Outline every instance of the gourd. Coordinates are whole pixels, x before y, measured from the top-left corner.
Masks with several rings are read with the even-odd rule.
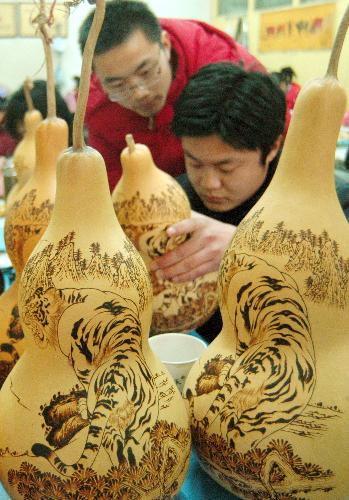
[[[18,193],[12,204],[7,208],[4,231],[6,250],[16,272],[16,280],[0,298],[0,346],[0,374],[1,372],[0,387],[6,376],[25,349],[25,342],[21,325],[19,320],[17,304],[18,298],[18,283],[25,264],[48,224],[54,204],[56,185],[56,162],[61,151],[68,146],[68,126],[64,120],[56,117],[56,108],[52,56],[45,24],[46,18],[43,12],[39,19],[45,53],[47,70],[47,91],[48,115],[46,119],[40,122],[35,131],[35,165],[32,175]],[[39,117],[35,112],[34,117],[30,114],[30,122],[34,121]],[[43,2],[40,9],[44,10]]]
[[[143,261],[122,230],[116,218],[110,195],[105,165],[102,157],[96,150],[85,146],[83,139],[83,122],[88,92],[93,51],[104,15],[104,0],[98,0],[92,26],[84,51],[79,93],[73,128],[73,147],[63,152],[58,160],[56,201],[51,220],[42,238],[29,258],[22,275],[19,296],[20,315],[27,340],[27,349],[8,377],[0,394],[0,419],[3,431],[0,435],[0,478],[11,497],[29,498],[33,490],[38,497],[64,498],[67,491],[78,498],[85,491],[97,498],[103,498],[107,493],[114,498],[166,499],[175,496],[183,481],[189,462],[191,441],[188,420],[183,400],[170,375],[160,361],[151,351],[148,340],[152,309],[152,297],[150,281]],[[35,392],[28,385],[28,379],[35,380]]]
[[[52,57],[48,34],[45,24],[46,16],[39,16],[40,22],[40,27],[45,53],[47,72],[47,95],[48,113],[46,119],[41,122],[35,131],[35,144],[36,160],[33,174],[21,192],[21,196],[8,211],[5,226],[5,239],[6,249],[18,276],[20,276],[26,261],[47,226],[53,206],[56,186],[55,173],[57,159],[61,151],[68,146],[68,126],[64,120],[56,116],[56,107]]]
[[[349,418],[349,375],[348,366],[349,344],[349,228],[337,198],[333,174],[336,144],[346,105],[346,93],[336,78],[338,59],[349,20],[348,6],[338,32],[325,77],[313,79],[303,86],[298,96],[277,170],[268,189],[240,224],[219,269],[219,302],[223,320],[222,331],[188,375],[184,390],[190,415],[193,440],[202,466],[217,481],[230,491],[242,498],[346,498],[349,491],[349,456],[347,451]]]
[[[170,225],[183,219],[190,218],[191,214],[190,204],[185,192],[173,177],[161,170],[155,165],[149,148],[144,144],[135,144],[132,134],[127,134],[126,139],[127,145],[122,152],[120,158],[123,171],[120,179],[113,192],[112,197],[116,214],[125,232],[139,251],[148,269],[152,259],[169,251],[174,248],[185,240],[185,236],[168,237],[166,231]],[[212,314],[217,306],[216,284],[217,280],[217,273],[210,273],[193,281],[182,283],[174,283],[169,280],[159,281],[154,273],[151,273],[154,301],[153,306],[152,333],[172,332],[182,332],[189,331],[203,324]]]
[[[18,197],[20,191],[31,175],[35,165],[35,132],[37,127],[43,118],[39,110],[35,109],[33,103],[30,91],[32,87],[32,82],[28,79],[26,79],[23,86],[25,98],[28,110],[24,116],[24,134],[22,139],[15,148],[13,156],[13,161],[17,178],[17,182],[8,195],[6,201],[6,208],[10,207]]]

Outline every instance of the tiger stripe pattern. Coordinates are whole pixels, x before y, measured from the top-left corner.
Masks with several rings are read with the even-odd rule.
[[[240,452],[245,452],[255,446],[272,433],[283,428],[301,413],[309,401],[313,392],[316,378],[315,365],[315,356],[307,309],[294,280],[289,276],[260,258],[246,254],[236,254],[232,251],[226,254],[222,267],[221,300],[225,302],[228,311],[231,333],[235,335],[236,355],[228,358],[217,357],[208,361],[196,384],[194,395],[189,388],[186,395],[189,400],[192,416],[192,426],[205,429],[219,425],[219,431],[230,447]],[[194,414],[194,398],[214,391],[218,391],[204,418],[196,420]],[[219,370],[214,373],[214,364]]]
[[[70,476],[77,470],[92,467],[101,448],[105,449],[113,466],[125,462],[131,465],[138,465],[134,448],[146,451],[151,430],[157,421],[159,410],[159,401],[153,377],[142,354],[141,326],[138,309],[134,302],[115,293],[102,291],[95,289],[64,289],[55,294],[67,305],[59,319],[57,328],[58,338],[70,332],[71,342],[69,356],[73,368],[82,388],[86,395],[85,407],[87,415],[80,415],[89,422],[87,439],[80,457],[76,463],[68,465],[63,462],[56,451],[41,443],[35,443],[32,448],[34,455],[45,457],[57,471],[64,475]],[[46,304],[53,292],[41,298],[41,302]],[[45,307],[49,315],[49,306]],[[84,407],[79,400],[79,406]],[[57,311],[57,302],[54,306]]]

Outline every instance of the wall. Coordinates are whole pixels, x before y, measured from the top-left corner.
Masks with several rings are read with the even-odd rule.
[[[26,77],[34,79],[46,79],[46,73],[43,49],[42,43],[40,38],[18,38],[0,38],[0,84],[5,86],[11,91],[16,90],[23,82]],[[53,48],[53,56],[55,69],[60,58],[62,64],[63,92],[74,85],[71,78],[75,75],[80,73],[81,59],[77,42],[77,30],[82,20],[90,10],[92,6],[85,2],[71,10],[68,22],[68,38],[54,39]],[[1,8],[1,3],[6,3],[7,0],[0,0],[0,10]],[[12,0],[12,3],[21,3],[17,0]]]
[[[174,0],[176,1],[168,0],[146,0],[146,2],[153,11],[160,17],[171,17],[200,19],[209,23],[211,16],[211,0]]]
[[[0,38],[0,85],[4,85],[12,91],[19,87],[27,76],[34,78],[45,78],[44,60],[42,44],[39,38]],[[248,21],[248,38],[249,50],[259,58],[269,70],[274,71],[285,65],[291,65],[296,70],[300,84],[315,76],[320,76],[325,72],[329,56],[329,50],[258,53],[259,22],[260,11],[254,11],[254,0],[249,0]],[[81,60],[79,48],[77,43],[78,31],[82,21],[92,8],[86,0],[72,10],[69,19],[69,37],[61,40],[61,45],[56,42],[54,46],[57,50],[54,56],[56,67],[60,57],[61,65],[62,90],[63,94],[73,87],[73,76],[80,74]],[[159,16],[169,17],[196,18],[217,24],[221,27],[225,24],[213,17],[216,0],[148,0],[149,7]],[[348,69],[349,53],[349,33],[344,44],[339,69],[339,77],[349,94],[349,73]],[[344,0],[337,0],[336,21],[337,26],[348,2]],[[299,6],[299,0],[293,0],[293,6]],[[8,3],[9,0],[0,0],[0,8],[2,3]],[[17,55],[14,63],[12,54]],[[11,0],[19,3],[21,0]],[[62,49],[62,53],[57,52]]]
[[[6,87],[10,91],[16,90],[22,83],[27,76],[36,79],[40,78],[46,79],[42,41],[38,38],[0,38],[0,85]],[[92,8],[86,0],[71,10],[68,22],[68,37],[54,41],[54,61],[56,69],[60,59],[61,63],[61,72],[57,77],[62,80],[61,90],[63,95],[73,87],[73,77],[80,74],[81,58],[77,41],[79,28],[83,20]],[[158,16],[167,17],[196,18],[206,21],[210,20],[211,0],[178,0],[174,1],[166,0],[148,0],[147,2],[150,7]],[[9,3],[9,0],[0,0],[0,9],[2,3]],[[20,0],[12,0],[12,3],[20,3]],[[16,61],[12,58],[15,53]]]
[[[279,70],[284,66],[292,66],[297,74],[297,81],[302,84],[313,77],[322,76],[325,74],[330,54],[330,49],[316,50],[278,51],[266,53],[259,52],[258,48],[259,38],[259,29],[260,15],[263,10],[254,10],[254,0],[248,0],[248,11],[247,15],[249,51],[255,55],[267,68],[270,72]],[[339,79],[345,88],[349,98],[349,72],[348,68],[349,54],[349,34],[348,32],[344,43],[339,65],[338,75]],[[335,29],[337,29],[341,18],[348,4],[348,0],[340,0],[334,1],[328,0],[328,3],[336,3],[336,12]],[[305,7],[325,2],[317,1],[301,5],[299,0],[293,0],[292,7]],[[212,22],[220,27],[224,27],[224,19],[218,18],[213,18]],[[228,23],[232,24],[233,19],[230,19]],[[283,11],[282,7],[276,10]],[[285,6],[284,10],[291,8]],[[212,0],[214,5],[217,0]]]
[[[250,49],[263,63],[270,71],[279,70],[281,66],[292,66],[298,75],[298,79],[301,84],[314,77],[325,75],[330,54],[330,50],[312,50],[280,52],[263,53],[259,53],[258,48],[258,38],[252,35],[258,32],[260,13],[252,12],[249,17],[250,23]],[[346,89],[349,97],[349,72],[348,68],[349,56],[349,34],[348,32],[343,46],[339,66],[338,75],[339,79]],[[348,0],[338,0],[337,2],[335,27],[338,27],[342,16],[348,4]]]

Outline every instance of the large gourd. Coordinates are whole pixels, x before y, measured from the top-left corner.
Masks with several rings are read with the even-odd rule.
[[[219,300],[223,321],[222,331],[189,374],[184,390],[189,408],[193,441],[204,469],[220,484],[243,499],[277,498],[308,499],[346,499],[349,493],[349,280],[349,228],[335,193],[334,172],[336,143],[346,104],[345,91],[336,78],[337,60],[349,20],[348,7],[336,41],[326,76],[312,80],[305,84],[298,97],[277,171],[269,188],[239,226],[221,264],[219,275]]]
[[[47,66],[47,87],[48,115],[46,119],[40,122],[35,131],[35,165],[32,175],[17,194],[15,201],[7,208],[5,223],[5,241],[6,249],[16,273],[16,281],[1,300],[2,313],[0,321],[0,388],[6,376],[25,349],[25,341],[19,320],[17,304],[18,284],[25,264],[48,224],[54,204],[56,185],[56,164],[58,156],[68,146],[68,125],[64,120],[56,116],[56,109],[53,73],[52,56],[47,33],[44,23],[45,15],[41,15],[40,19]]]
[[[153,259],[171,250],[184,241],[185,237],[168,237],[166,231],[169,226],[183,219],[190,218],[191,214],[190,204],[186,194],[176,180],[155,165],[150,151],[146,145],[134,143],[132,135],[126,137],[128,144],[121,154],[121,161],[123,172],[120,180],[113,191],[112,198],[117,216],[125,232],[138,249],[148,268]],[[217,306],[216,288],[217,284],[217,273],[210,273],[193,281],[182,283],[174,283],[168,280],[159,281],[154,273],[151,274],[153,288],[154,302],[153,306],[152,333],[173,332],[183,332],[194,329],[204,323],[212,314]]]
[[[28,110],[25,114],[23,119],[24,133],[23,137],[16,147],[13,156],[13,162],[16,173],[17,181],[9,193],[6,199],[6,205],[7,209],[18,199],[21,190],[30,177],[34,169],[36,157],[35,138],[35,133],[38,126],[43,118],[39,110],[35,109],[33,103],[30,91],[32,87],[32,82],[28,79],[26,79],[23,86],[23,89]]]
[[[73,131],[73,147],[63,152],[57,164],[57,192],[55,205],[49,226],[28,261],[22,275],[19,304],[22,323],[27,337],[27,349],[8,377],[0,393],[0,478],[12,498],[30,498],[33,491],[37,498],[59,499],[68,497],[121,498],[164,499],[174,497],[183,482],[189,461],[191,443],[188,418],[183,400],[168,372],[149,347],[148,336],[152,311],[152,296],[150,280],[143,261],[122,230],[117,220],[111,200],[104,161],[97,151],[84,145],[82,132],[94,46],[104,15],[104,1],[98,0],[95,15],[84,53],[80,87]],[[28,383],[29,378],[35,382],[35,392]]]

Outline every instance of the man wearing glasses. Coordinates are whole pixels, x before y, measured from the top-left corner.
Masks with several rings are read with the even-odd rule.
[[[125,135],[130,132],[134,135],[136,142],[146,144],[150,149],[157,165],[172,176],[176,176],[184,172],[184,159],[180,141],[171,130],[174,104],[191,76],[206,64],[217,61],[228,61],[244,67],[248,71],[266,71],[262,65],[230,36],[205,23],[193,20],[167,19],[158,20],[143,2],[115,0],[107,3],[104,23],[96,46],[93,64],[94,68],[91,84],[86,116],[86,125],[88,132],[88,143],[102,154],[106,163],[110,187],[112,190],[121,176],[120,154],[125,145]],[[80,31],[80,47],[84,48],[89,30],[92,23],[93,12],[83,22]]]

